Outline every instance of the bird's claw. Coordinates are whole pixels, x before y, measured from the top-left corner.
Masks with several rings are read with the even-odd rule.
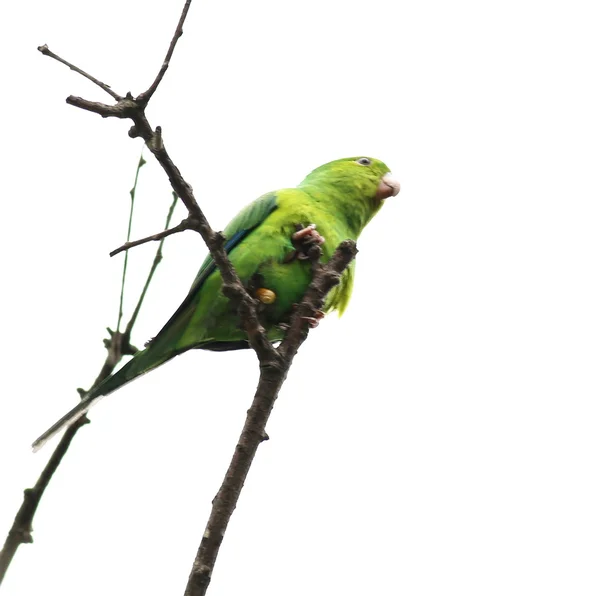
[[[301,244],[306,243],[316,244],[320,245],[325,242],[325,238],[321,236],[317,229],[316,224],[310,224],[305,227],[300,227],[292,236],[292,241],[294,244],[299,243]]]
[[[301,317],[301,319],[308,322],[309,326],[313,329],[318,326],[320,321],[324,318],[325,314],[322,310],[317,310],[313,312],[313,316],[305,316]]]
[[[300,260],[306,260],[311,258],[310,249],[315,246],[320,246],[325,242],[325,238],[318,233],[316,224],[309,224],[308,226],[304,227],[298,223],[296,232],[292,233],[291,240],[295,250],[287,257],[286,262],[292,261],[296,258]]]
[[[308,322],[310,328],[312,329],[316,328],[319,324],[319,320],[317,318],[313,317],[302,317],[302,320],[304,320]]]

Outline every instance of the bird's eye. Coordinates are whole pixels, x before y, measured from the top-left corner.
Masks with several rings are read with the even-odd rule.
[[[365,157],[363,157],[359,159],[355,162],[361,165],[366,166],[371,165],[371,160]]]

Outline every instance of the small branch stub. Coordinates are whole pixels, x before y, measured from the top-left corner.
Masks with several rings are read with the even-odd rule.
[[[47,43],[36,48],[44,55],[50,57],[64,64],[74,71],[83,76],[101,88],[114,99],[117,101],[124,99],[112,90],[110,86],[100,81],[79,68],[53,53],[49,48]]]

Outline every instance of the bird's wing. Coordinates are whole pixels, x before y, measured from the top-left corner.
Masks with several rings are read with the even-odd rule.
[[[204,261],[188,295],[171,318],[151,342],[147,349],[142,351],[115,373],[89,392],[78,404],[37,439],[33,444],[34,451],[38,449],[48,440],[62,429],[81,417],[102,397],[114,391],[134,379],[158,366],[191,346],[177,347],[177,336],[188,323],[194,308],[194,302],[205,281],[216,268],[210,254]],[[272,193],[260,197],[241,211],[224,230],[226,241],[224,247],[227,253],[237,246],[248,234],[262,223],[277,207],[277,195]]]
[[[245,237],[262,223],[277,207],[277,194],[273,192],[261,196],[243,209],[232,219],[223,232],[226,239],[224,246],[225,251],[229,254]],[[206,280],[215,270],[216,266],[212,257],[209,253],[202,264],[186,298],[164,326],[160,333],[169,327],[172,323],[178,319],[180,314],[184,312],[195,298]]]
[[[224,246],[226,253],[231,252],[246,236],[263,222],[277,207],[277,194],[274,192],[263,195],[248,205],[232,219],[223,232],[226,239]],[[209,253],[202,264],[191,288],[189,294],[194,295],[199,289],[207,278],[216,268],[214,261]]]

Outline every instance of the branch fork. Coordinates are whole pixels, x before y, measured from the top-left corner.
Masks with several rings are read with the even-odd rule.
[[[142,138],[169,178],[175,199],[179,198],[188,209],[188,216],[171,229],[168,225],[173,205],[164,231],[133,242],[128,242],[111,252],[111,256],[148,242],[164,240],[167,236],[189,229],[195,230],[202,236],[222,277],[224,293],[236,306],[252,347],[258,356],[260,375],[255,395],[222,485],[213,501],[212,508],[188,581],[184,596],[203,596],[208,588],[221,543],[260,442],[268,439],[265,429],[270,413],[296,353],[308,334],[310,320],[322,309],[328,292],[339,282],[344,271],[356,255],[356,244],[349,240],[342,243],[327,264],[320,264],[321,250],[317,243],[306,251],[313,265],[313,279],[305,295],[292,316],[285,337],[277,348],[272,345],[258,319],[257,302],[246,290],[232,266],[224,249],[224,237],[210,227],[194,196],[193,191],[169,156],[160,127],[152,128],[145,114],[145,109],[167,71],[177,42],[183,32],[183,25],[192,0],[186,0],[178,24],[159,72],[148,89],[135,97],[130,92],[123,96],[113,91],[111,87],[55,54],[45,44],[37,49],[43,54],[60,62],[97,85],[115,101],[114,105],[95,102],[71,95],[66,100],[68,104],[101,116],[133,120],[128,136]],[[51,459],[33,489],[28,489],[0,557],[0,582],[19,544],[31,540],[31,522],[42,494],[79,428],[88,421],[84,416],[67,429]],[[130,343],[131,330],[148,285],[148,280],[131,320],[124,333],[112,332],[107,344],[107,360],[95,384],[110,374],[121,355],[136,350]],[[160,246],[150,276],[161,259]]]

